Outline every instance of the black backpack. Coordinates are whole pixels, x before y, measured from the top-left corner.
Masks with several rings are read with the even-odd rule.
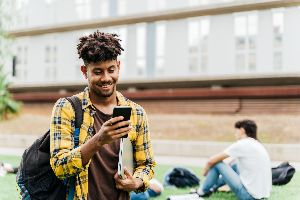
[[[200,179],[189,170],[185,168],[178,167],[174,167],[165,177],[165,184],[168,185],[173,185],[179,188],[189,187],[198,186],[200,182]]]
[[[57,178],[52,169],[50,163],[50,130],[48,130],[43,136],[39,138],[28,148],[23,153],[21,161],[20,166],[16,179],[18,185],[19,185],[21,194],[23,199],[29,199],[27,198],[29,195],[31,200],[66,200],[66,185],[69,180],[70,183],[69,199],[73,199],[74,195],[75,185],[75,176],[69,178],[63,181]],[[75,112],[75,128],[74,137],[75,149],[79,144],[79,131],[83,120],[83,116],[82,105],[80,99],[75,96],[65,98],[71,103],[71,104]]]
[[[294,167],[292,167],[288,162],[284,162],[279,165],[279,166],[272,168],[272,184],[275,185],[284,185],[288,183],[289,183],[293,176],[295,172],[296,171]]]

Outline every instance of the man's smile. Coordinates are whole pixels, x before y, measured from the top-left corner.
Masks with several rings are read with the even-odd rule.
[[[110,89],[113,84],[111,83],[107,83],[103,84],[98,84],[96,85],[102,89],[106,90]]]

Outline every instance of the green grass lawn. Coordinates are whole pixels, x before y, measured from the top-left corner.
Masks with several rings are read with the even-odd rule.
[[[291,182],[284,186],[273,186],[272,194],[270,200],[300,200],[300,174],[298,171],[294,176]],[[15,175],[7,175],[0,178],[0,200],[15,200],[19,198],[17,193],[15,179]],[[189,192],[190,188],[183,189],[171,188],[166,188],[162,195],[155,199],[160,200],[165,200],[169,195],[180,194],[185,194]],[[219,192],[212,195],[209,199],[216,200],[232,200],[236,199],[232,193],[223,193]],[[169,166],[163,165],[161,166],[157,166],[155,170],[156,175],[155,175],[158,180],[162,181],[165,174],[169,169],[174,166]],[[0,155],[0,160],[6,162],[10,163],[14,165],[18,165],[20,157],[14,156],[4,156]],[[187,167],[196,173],[198,176],[200,173],[200,168],[194,167]],[[201,181],[203,180],[203,177],[200,177]]]
[[[284,186],[273,186],[271,195],[270,200],[299,200],[300,198],[300,174],[299,172],[294,175],[294,176],[290,183]],[[170,188],[166,188],[162,195],[158,198],[155,199],[160,200],[166,200],[169,195],[178,194],[185,194],[189,192],[191,188],[184,189]],[[212,195],[208,198],[206,199],[217,200],[236,200],[235,196],[231,192],[227,193],[221,192],[217,192]],[[158,166],[155,172],[156,172],[156,178],[163,182],[163,178],[165,174],[169,169],[173,167],[174,166]],[[184,166],[185,167],[187,167],[193,171],[196,175],[200,175],[200,169],[201,168]],[[200,180],[203,181],[203,177],[200,177]]]

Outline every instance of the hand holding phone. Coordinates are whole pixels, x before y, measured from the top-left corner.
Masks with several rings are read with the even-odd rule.
[[[132,108],[128,106],[116,106],[115,108],[114,106],[113,113],[113,119],[114,117],[123,116],[123,120],[121,121],[126,121],[130,120],[131,112]],[[127,138],[128,136],[128,134],[122,137],[123,138]],[[118,127],[118,129],[120,128],[124,128],[122,127]]]

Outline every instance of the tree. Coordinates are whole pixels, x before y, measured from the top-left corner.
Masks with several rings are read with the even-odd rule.
[[[8,21],[4,21],[8,19],[4,12],[4,1],[0,0],[0,121],[6,119],[8,119],[9,115],[12,114],[18,113],[20,109],[21,104],[13,99],[9,91],[8,90],[9,83],[7,79],[7,75],[4,71],[4,63],[5,59],[8,54],[7,42],[9,39],[8,35],[5,33],[3,25]]]
[[[18,112],[20,109],[20,103],[15,101],[11,96],[11,95],[8,90],[8,82],[6,77],[4,73],[3,72],[3,68],[4,67],[0,66],[0,121],[4,119],[8,119],[9,114],[11,114],[18,113]]]

